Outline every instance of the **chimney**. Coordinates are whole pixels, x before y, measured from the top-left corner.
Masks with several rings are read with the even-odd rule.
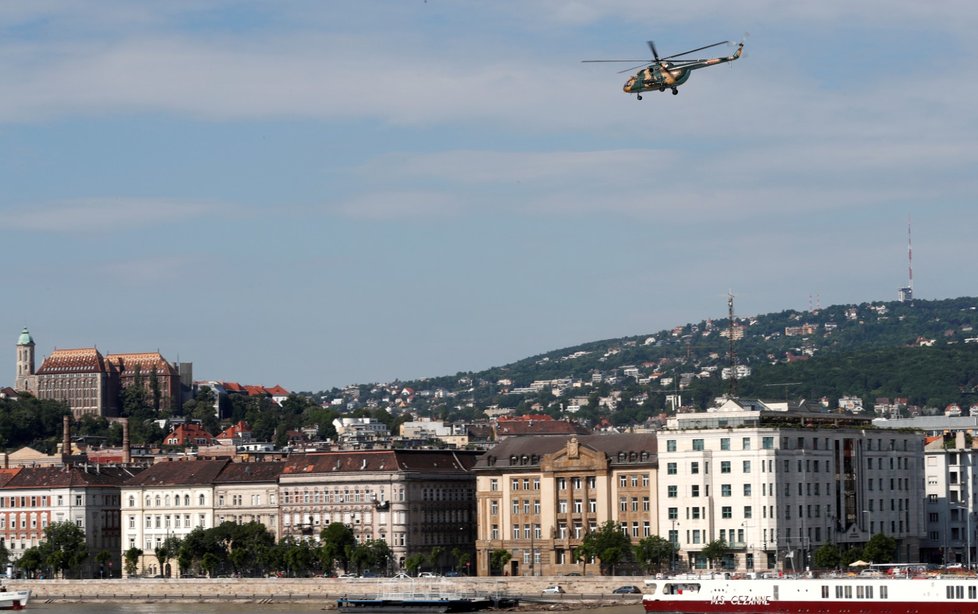
[[[71,417],[67,415],[63,419],[63,432],[62,455],[62,460],[63,464],[67,465],[71,454],[70,425]]]
[[[129,433],[128,418],[124,418],[120,420],[122,427],[122,449],[123,456],[122,461],[125,466],[131,463],[131,451]]]

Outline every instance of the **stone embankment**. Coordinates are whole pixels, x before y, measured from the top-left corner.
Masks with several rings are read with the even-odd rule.
[[[638,594],[614,594],[613,590],[623,585],[643,587],[643,577],[537,577],[450,578],[429,580],[353,579],[323,578],[246,578],[184,579],[136,578],[101,580],[10,580],[4,585],[10,590],[32,589],[32,603],[83,602],[206,602],[219,601],[260,603],[321,602],[324,608],[334,607],[337,597],[370,596],[411,588],[418,592],[446,592],[483,595],[502,595],[520,598],[522,604],[543,603],[551,610],[562,604],[571,607],[638,604],[642,596]],[[565,590],[564,594],[546,594],[542,591],[555,583]]]

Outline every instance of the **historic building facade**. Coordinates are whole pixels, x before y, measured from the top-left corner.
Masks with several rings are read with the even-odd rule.
[[[215,527],[214,510],[215,480],[231,461],[226,460],[158,462],[126,482],[121,487],[122,551],[135,547],[144,551],[138,563],[139,574],[177,576],[175,561],[169,561],[170,569],[163,568],[153,551],[169,537],[184,538],[195,528],[209,529]]]
[[[595,530],[607,521],[615,521],[634,543],[657,533],[657,462],[655,434],[628,434],[530,436],[507,439],[484,454],[476,465],[478,532],[476,540],[477,571],[479,575],[491,575],[490,558],[494,550],[506,550],[512,555],[505,569],[494,571],[514,575],[558,575],[582,570],[571,554],[582,543],[586,533]]]
[[[88,415],[111,417],[119,415],[119,393],[125,388],[136,385],[144,388],[148,402],[157,408],[168,409],[182,405],[183,399],[182,371],[187,373],[184,381],[192,377],[192,363],[182,363],[178,366],[168,363],[159,352],[102,355],[97,348],[54,349],[36,369],[35,343],[28,329],[24,328],[18,338],[15,386],[16,391],[28,392],[39,398],[65,402],[70,408],[75,419]]]
[[[121,559],[119,509],[121,484],[134,475],[129,469],[114,467],[26,467],[0,470],[0,541],[7,549],[14,565],[25,550],[43,543],[45,529],[53,523],[72,522],[85,532],[87,549],[91,555],[85,562],[81,571],[85,577],[110,576],[119,572]],[[111,555],[107,568],[100,568],[95,556],[104,550]]]
[[[477,453],[445,450],[363,450],[295,455],[288,459],[279,481],[281,536],[299,539],[317,539],[321,530],[331,523],[340,522],[351,527],[358,542],[374,539],[385,540],[392,551],[394,568],[401,569],[408,557],[415,554],[428,554],[438,547],[443,554],[435,567],[447,567],[453,565],[452,550],[470,553],[475,535],[475,479],[471,470],[477,458]]]

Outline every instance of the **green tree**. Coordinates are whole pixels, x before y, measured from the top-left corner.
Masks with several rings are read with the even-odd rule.
[[[724,558],[729,552],[729,548],[724,539],[718,539],[707,543],[701,552],[703,556],[707,558],[711,569],[716,566],[716,562]]]
[[[112,556],[108,551],[103,549],[95,557],[96,561],[99,565],[99,577],[103,579],[108,573],[111,578],[111,569],[107,566],[111,562]]]
[[[638,542],[635,547],[635,556],[636,560],[642,567],[646,573],[657,573],[662,571],[663,567],[669,567],[676,553],[676,545],[660,536],[656,535],[644,538]]]
[[[455,570],[458,571],[467,570],[472,557],[471,553],[464,549],[456,547],[452,549],[452,555],[456,563]]]
[[[897,549],[897,543],[895,539],[882,533],[879,533],[872,536],[863,548],[863,556],[864,560],[875,563],[888,563],[893,562]]]
[[[200,565],[205,574],[210,577],[214,577],[216,571],[221,561],[220,557],[212,552],[207,552],[202,556]]]
[[[423,566],[426,559],[425,555],[420,553],[416,553],[408,556],[405,560],[404,565],[409,575],[414,576],[418,574],[419,569]]]
[[[144,551],[134,546],[125,551],[124,556],[124,566],[125,572],[128,577],[132,577],[136,575],[138,568],[138,563],[139,559],[143,554]]]
[[[366,570],[371,570],[383,573],[387,571],[392,554],[390,549],[385,540],[369,540],[357,545],[352,550],[350,560],[358,574]]]
[[[438,571],[440,568],[440,561],[445,549],[439,546],[434,546],[429,552],[427,558],[427,565],[434,571]]]
[[[44,529],[45,538],[44,551],[46,555],[46,563],[53,569],[61,572],[63,578],[70,572],[79,572],[82,564],[89,555],[83,530],[72,521],[54,522]]]
[[[6,547],[5,542],[0,541],[0,568],[6,568],[10,562],[10,552]]]
[[[46,558],[46,554],[42,545],[29,548],[23,551],[17,562],[17,566],[29,577],[35,577],[47,567]]]
[[[633,552],[630,540],[623,532],[620,525],[615,520],[608,520],[597,529],[586,534],[581,546],[581,550],[584,555],[597,558],[600,563],[600,570],[603,575],[614,574],[616,565],[632,560]]]
[[[174,575],[169,564],[170,560],[178,556],[181,545],[181,539],[171,535],[165,539],[158,545],[154,548],[154,553],[160,565],[160,574],[165,577],[171,577]]]
[[[812,555],[812,559],[813,563],[817,569],[834,569],[839,567],[841,562],[839,549],[836,545],[824,544],[815,550]]]
[[[356,539],[351,528],[342,523],[334,522],[325,527],[320,534],[322,560],[327,570],[332,570],[337,563],[345,572],[349,571],[350,557],[353,549],[356,545]]]
[[[491,575],[503,575],[506,566],[512,558],[512,554],[508,550],[502,549],[495,549],[490,554],[490,571]]]

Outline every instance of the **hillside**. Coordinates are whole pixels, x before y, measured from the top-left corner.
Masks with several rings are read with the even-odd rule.
[[[901,398],[919,411],[932,412],[956,402],[966,407],[977,400],[971,393],[978,384],[978,298],[966,297],[931,301],[865,303],[833,306],[813,311],[787,311],[747,317],[735,317],[733,351],[740,369],[750,368],[750,375],[736,379],[736,392],[742,396],[817,400],[826,397],[833,406],[844,396],[859,397],[868,410],[879,397]],[[594,417],[605,413],[638,420],[665,409],[667,393],[682,393],[684,404],[702,407],[718,395],[735,390],[733,382],[722,377],[722,369],[731,365],[730,322],[725,318],[681,325],[671,329],[624,338],[598,341],[556,350],[483,371],[396,383],[422,393],[413,400],[414,408],[437,416],[476,415],[487,406],[497,405],[525,410],[536,402],[555,415],[574,398],[589,397],[591,410],[580,415]],[[360,404],[390,393],[392,387],[361,387]],[[617,397],[614,411],[604,412],[593,397]],[[534,392],[525,391],[537,381]]]

